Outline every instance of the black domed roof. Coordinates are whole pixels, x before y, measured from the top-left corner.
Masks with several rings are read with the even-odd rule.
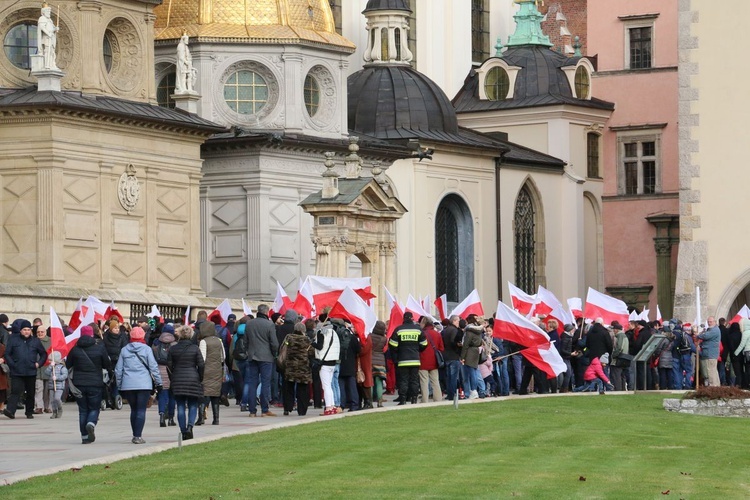
[[[446,139],[459,134],[456,113],[448,97],[434,82],[424,75],[405,65],[371,65],[355,73],[348,78],[348,126],[351,131],[383,139],[412,138],[433,136]]]
[[[371,11],[384,10],[398,10],[411,12],[408,0],[369,0],[363,13]]]

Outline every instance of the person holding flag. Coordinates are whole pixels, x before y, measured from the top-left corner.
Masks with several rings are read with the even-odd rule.
[[[96,437],[95,432],[101,406],[103,386],[102,377],[102,370],[111,371],[112,367],[110,359],[103,345],[95,343],[93,328],[88,325],[82,325],[80,329],[80,337],[74,347],[70,350],[66,362],[66,369],[73,370],[72,381],[81,392],[82,396],[76,400],[79,410],[79,428],[83,444],[89,444],[94,442]]]

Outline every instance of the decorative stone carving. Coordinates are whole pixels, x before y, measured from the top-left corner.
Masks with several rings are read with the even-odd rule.
[[[108,81],[114,88],[117,93],[130,94],[140,87],[141,81],[141,75],[145,67],[143,48],[140,37],[136,28],[127,18],[119,17],[111,21],[107,27],[105,34],[110,45],[112,53],[112,65],[107,77]]]
[[[125,171],[120,177],[118,185],[118,198],[122,207],[129,213],[135,209],[138,203],[140,196],[140,186],[136,174],[135,168],[132,164],[128,164]]]
[[[313,117],[306,113],[305,116],[315,129],[324,130],[330,129],[332,125],[339,123],[334,119],[338,108],[337,90],[334,78],[330,71],[325,67],[321,65],[317,65],[310,69],[308,73],[318,84],[320,95],[319,108]]]
[[[59,12],[58,15],[58,26],[51,20],[51,13],[52,9],[45,3],[41,10],[41,15],[38,20],[37,25],[37,38],[38,50],[37,54],[42,56],[42,60],[43,64],[41,68],[32,68],[34,69],[59,70],[56,63],[57,49],[57,33],[59,30]]]
[[[188,94],[195,93],[194,87],[197,80],[197,70],[193,67],[192,56],[188,47],[189,42],[189,38],[187,34],[183,34],[177,46],[177,60],[175,86],[175,94]]]

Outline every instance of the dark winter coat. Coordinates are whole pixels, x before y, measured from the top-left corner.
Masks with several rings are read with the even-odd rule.
[[[201,324],[199,335],[199,347],[202,355],[204,353],[204,373],[203,380],[204,396],[212,396],[217,397],[221,395],[221,389],[223,378],[224,349],[223,344],[216,334],[215,326],[211,321],[207,321]]]
[[[103,343],[110,358],[112,365],[115,366],[119,358],[120,352],[129,342],[128,335],[122,331],[118,334],[114,334],[108,331],[103,334]]]
[[[587,350],[587,354],[590,359],[595,357],[600,358],[603,354],[607,353],[611,354],[613,350],[613,345],[612,338],[607,329],[602,325],[598,323],[594,323],[588,331],[586,343]]]
[[[0,344],[7,345],[8,340],[10,334],[5,325],[0,324]]]
[[[374,328],[370,336],[372,339],[372,353],[371,357],[373,366],[386,366],[384,348],[387,343],[387,340],[385,328],[385,324],[379,321]],[[382,327],[378,327],[378,323],[382,323]]]
[[[170,386],[172,393],[176,396],[194,397],[197,398],[203,397],[203,389],[202,382],[204,371],[204,361],[199,349],[190,339],[184,339],[179,341],[170,348],[168,355],[169,359],[168,364],[169,370]]]
[[[420,367],[420,352],[427,348],[428,344],[426,338],[419,325],[409,321],[405,321],[402,325],[398,326],[394,331],[389,341],[389,349],[396,365],[400,367],[407,367],[411,366],[416,367]]]
[[[112,367],[110,359],[103,345],[96,343],[94,337],[84,336],[78,340],[76,345],[72,348],[67,357],[66,366],[69,369],[74,368],[72,380],[76,387],[101,387],[103,384],[103,369],[110,370]]]
[[[463,334],[458,328],[451,324],[451,325],[445,327],[441,333],[443,339],[444,351],[443,353],[445,362],[454,361],[458,361],[460,358],[462,348],[455,345],[460,342],[463,336]]]
[[[560,336],[558,351],[563,359],[570,359],[573,349],[573,335],[563,332]]]
[[[263,362],[273,362],[278,351],[279,345],[274,324],[264,315],[259,313],[255,319],[250,320],[247,324],[245,333],[248,343],[248,360]]]
[[[304,334],[293,332],[286,336],[285,341],[287,348],[287,355],[285,368],[283,373],[285,381],[291,381],[299,383],[312,383],[312,378],[309,357],[312,352],[310,339]]]
[[[9,375],[12,377],[36,377],[37,371],[36,362],[41,367],[47,361],[47,354],[41,342],[37,337],[33,335],[26,337],[19,333],[10,335],[6,348],[5,358],[6,362],[9,367]]]
[[[479,347],[483,345],[482,336],[483,328],[480,326],[472,325],[468,325],[465,332],[460,359],[464,360],[464,365],[474,368],[478,368],[480,355]]]
[[[349,330],[349,333],[341,333],[343,334],[338,336],[341,342],[342,335],[351,335],[348,348],[344,353],[343,348],[343,342],[341,343],[340,362],[340,370],[339,375],[340,377],[351,376],[356,376],[358,356],[361,351],[361,346],[358,335],[355,334]]]

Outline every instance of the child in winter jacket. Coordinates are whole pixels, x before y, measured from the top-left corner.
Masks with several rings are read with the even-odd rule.
[[[592,392],[597,391],[601,394],[604,394],[605,386],[607,390],[613,390],[614,388],[609,379],[603,371],[601,362],[598,357],[593,357],[584,374],[584,384],[574,389],[574,392]]]
[[[45,374],[47,378],[47,388],[49,391],[49,398],[52,409],[52,416],[49,418],[60,418],[62,415],[62,403],[61,399],[66,380],[68,377],[68,371],[65,365],[62,361],[60,353],[54,350],[52,358],[52,362],[45,368]]]

